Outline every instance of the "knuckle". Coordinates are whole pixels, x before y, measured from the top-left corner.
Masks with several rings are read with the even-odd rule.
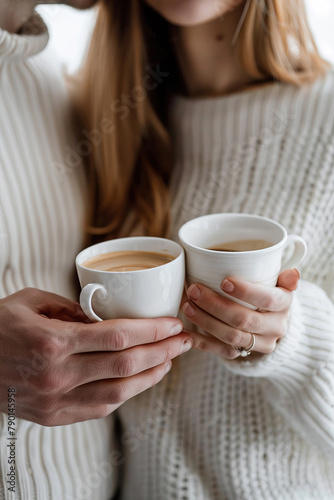
[[[34,340],[34,349],[42,358],[51,363],[56,360],[63,356],[67,351],[68,343],[66,336],[60,336],[56,334],[51,334],[53,335],[42,333]]]
[[[152,343],[158,342],[160,338],[159,331],[160,330],[156,322],[153,322],[151,326]]]
[[[179,354],[180,350],[180,345],[178,345],[183,343],[180,340],[180,344],[178,341],[177,344],[179,347],[178,351],[176,353],[175,344],[177,343],[173,342],[168,342],[166,345],[165,351],[164,353],[163,362],[169,361],[170,360],[175,357],[175,355]]]
[[[112,408],[107,404],[103,404],[105,405],[100,405],[97,407],[96,408],[96,412],[94,418],[98,419],[107,417],[112,411]]]
[[[278,289],[274,289],[274,293],[273,293],[268,297],[265,299],[263,304],[261,308],[270,311],[279,311],[285,308],[286,304],[285,297],[282,293],[278,293],[279,291]]]
[[[110,331],[106,333],[106,342],[108,343],[107,350],[120,351],[125,350],[128,346],[126,331],[119,325],[116,326],[112,327]]]
[[[276,308],[277,310],[281,310],[284,308],[286,308],[286,298],[285,294],[281,293],[277,293],[276,297],[275,298],[275,302]]]
[[[236,359],[239,355],[238,352],[232,347],[228,346],[224,349],[223,356],[224,358],[230,360]]]
[[[274,352],[276,347],[276,340],[271,342],[266,346],[265,351],[266,354],[270,354]]]
[[[137,365],[136,357],[132,354],[126,352],[119,355],[115,361],[113,367],[115,376],[120,378],[132,376],[136,373]]]
[[[247,303],[252,295],[252,290],[249,283],[245,283],[239,282],[238,285],[238,299]]]
[[[221,304],[216,300],[212,300],[208,308],[208,313],[212,315],[212,316],[216,316],[218,311],[221,309]]]
[[[262,302],[260,309],[270,311],[275,310],[277,306],[277,297],[273,295],[269,295],[271,296],[266,297]]]
[[[61,389],[62,385],[60,370],[55,371],[51,370],[48,370],[38,376],[35,377],[35,384],[33,384],[36,388],[38,390],[45,396],[42,397],[48,399],[48,395],[56,393]]]
[[[158,369],[153,371],[152,377],[150,382],[149,386],[152,387],[159,383],[163,378],[165,374],[165,365],[163,364],[164,365],[160,365]]]
[[[108,394],[107,397],[108,404],[110,404],[115,405],[124,403],[128,398],[127,395],[127,391],[125,383],[119,384],[118,383],[113,385]]]
[[[232,328],[226,332],[225,338],[225,342],[233,346],[233,345],[237,345],[237,346],[241,343],[242,337],[242,333],[236,329]]]
[[[255,313],[250,313],[251,315],[251,319],[249,327],[248,332],[253,333],[259,333],[264,329],[265,323],[265,318],[263,314],[264,313],[257,312],[253,312]]]
[[[249,313],[245,313],[243,312],[236,316],[234,322],[234,326],[239,329],[244,331],[248,331],[251,327],[252,323],[251,315],[250,317]]]
[[[62,348],[64,353],[75,350],[82,339],[80,333],[79,335],[79,330],[77,322],[67,322],[69,323],[64,323],[64,326],[62,328],[64,334],[59,342],[62,342]]]
[[[208,346],[207,345],[205,341],[201,340],[202,341],[198,341],[196,345],[196,349],[200,350],[201,351],[206,351]]]
[[[53,396],[49,394],[46,394],[41,397],[38,398],[38,410],[37,412],[40,419],[45,418],[49,417],[47,416],[52,415],[55,409],[56,400]]]

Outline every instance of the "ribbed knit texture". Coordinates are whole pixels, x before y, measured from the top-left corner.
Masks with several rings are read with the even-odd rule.
[[[159,385],[128,402],[120,408],[119,413],[124,431],[121,440],[126,461],[121,499],[126,500],[334,500],[334,183],[334,76],[331,71],[325,79],[304,88],[275,84],[222,98],[200,99],[175,98],[171,107],[170,126],[175,148],[175,167],[172,185],[173,205],[173,234],[175,238],[182,223],[197,216],[218,212],[241,212],[262,215],[280,221],[290,233],[301,234],[309,243],[309,254],[301,270],[303,279],[295,295],[291,310],[288,331],[273,353],[259,360],[225,361],[210,353],[192,351],[175,361],[172,371]]]
[[[69,118],[70,106],[61,69],[53,56],[37,55],[47,45],[48,33],[39,16],[26,25],[23,36],[12,35],[0,30],[0,299],[29,285],[75,299],[74,274],[74,259],[82,244],[86,181],[82,165],[72,168],[66,157],[77,146],[71,131]],[[112,450],[112,421],[108,419],[91,421],[63,427],[49,428],[16,419],[16,495],[8,493],[6,481],[9,470],[7,440],[7,416],[0,413],[0,499],[39,500],[82,500],[93,499],[106,500],[111,497],[113,476],[109,455]]]

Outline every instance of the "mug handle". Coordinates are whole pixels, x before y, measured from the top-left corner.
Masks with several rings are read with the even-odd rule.
[[[98,316],[93,310],[92,305],[92,299],[95,293],[95,292],[99,292],[99,297],[101,301],[107,299],[108,295],[107,291],[103,285],[95,283],[91,283],[86,285],[82,290],[80,296],[80,304],[82,309],[86,315],[90,320],[94,322],[103,321],[103,319]]]
[[[295,246],[291,256],[283,260],[280,272],[289,269],[297,268],[303,261],[307,254],[308,249],[306,241],[301,237],[293,234],[288,236],[287,241],[284,247],[285,249],[291,246]]]

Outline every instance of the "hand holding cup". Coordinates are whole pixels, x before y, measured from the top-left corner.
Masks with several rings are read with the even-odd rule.
[[[279,223],[262,217],[244,214],[215,214],[195,219],[187,223],[180,229],[179,236],[186,251],[187,267],[187,280],[190,286],[187,291],[188,300],[183,304],[183,310],[193,324],[201,328],[206,334],[191,333],[195,348],[214,352],[227,359],[235,359],[252,347],[252,353],[267,354],[274,350],[278,341],[286,334],[288,315],[295,289],[300,277],[297,269],[286,270],[286,268],[297,267],[305,257],[308,247],[303,239],[294,235],[288,236],[286,230]],[[261,248],[251,248],[234,251],[226,250],[209,250],[232,243],[245,243],[245,239],[252,246],[254,242],[265,241]],[[284,250],[289,254],[282,259]]]
[[[92,324],[83,312],[79,304],[55,294],[28,288],[0,300],[0,411],[7,413],[8,388],[15,388],[15,416],[46,426],[64,425],[107,416],[128,399],[151,387],[160,381],[170,369],[172,359],[191,348],[192,342],[188,334],[182,333],[183,324],[175,318],[109,320]]]

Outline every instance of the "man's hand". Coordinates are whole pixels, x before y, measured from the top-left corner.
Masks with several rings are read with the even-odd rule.
[[[192,341],[188,334],[182,333],[182,323],[176,318],[142,319],[129,320],[125,319],[111,320],[91,324],[78,304],[60,296],[34,289],[25,289],[0,301],[0,411],[6,413],[8,388],[15,388],[15,416],[47,426],[62,425],[107,416],[128,399],[157,384],[170,369],[172,359],[191,348]]]

